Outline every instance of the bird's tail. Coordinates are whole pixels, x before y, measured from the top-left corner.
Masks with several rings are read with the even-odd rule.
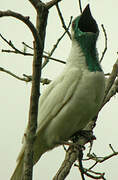
[[[22,180],[23,169],[24,157],[25,148],[25,144],[24,144],[20,153],[18,157],[17,162],[18,163],[12,176],[10,180]],[[37,163],[38,159],[39,160],[43,153],[45,153],[47,151],[47,147],[44,146],[46,145],[42,145],[38,139],[39,138],[37,138],[34,144],[33,152],[34,150],[33,159],[33,165]]]
[[[19,160],[14,172],[10,180],[22,180],[23,164],[24,156],[24,152],[22,152],[22,153]]]

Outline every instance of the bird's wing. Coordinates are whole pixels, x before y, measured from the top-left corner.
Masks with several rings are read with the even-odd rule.
[[[61,110],[68,102],[71,98],[75,91],[80,79],[81,79],[80,73],[78,72],[78,68],[69,68],[71,69],[65,72],[56,80],[50,84],[50,85],[43,94],[40,98],[39,103],[38,120],[37,134],[39,131],[40,133],[40,130],[46,127],[50,122]]]

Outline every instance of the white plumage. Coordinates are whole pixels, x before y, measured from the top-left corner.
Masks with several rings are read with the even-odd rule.
[[[39,104],[38,121],[38,125],[36,135],[36,139],[34,143],[34,165],[38,161],[41,155],[45,152],[59,145],[64,141],[68,140],[73,134],[80,130],[84,128],[87,124],[96,114],[99,110],[101,104],[103,100],[104,94],[105,83],[104,82],[104,73],[101,71],[95,71],[91,72],[88,68],[86,61],[85,56],[79,44],[76,39],[72,39],[72,46],[70,54],[66,65],[63,72],[56,80],[51,83],[43,93],[40,98]],[[22,173],[23,167],[23,159],[25,147],[25,142],[22,149],[22,150],[18,159],[18,164],[14,173],[11,180],[21,180]],[[72,34],[73,36],[73,31]]]

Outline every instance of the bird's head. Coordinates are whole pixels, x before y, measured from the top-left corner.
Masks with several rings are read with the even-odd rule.
[[[82,48],[82,49],[89,50],[95,47],[96,45],[97,38],[99,34],[99,30],[96,22],[92,16],[91,13],[89,6],[88,4],[80,16],[76,17],[72,23],[72,28],[71,32],[72,36],[72,40],[76,40]]]

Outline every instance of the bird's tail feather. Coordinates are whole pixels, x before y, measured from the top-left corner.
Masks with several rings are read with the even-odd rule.
[[[19,160],[19,161],[12,176],[10,180],[22,180],[23,164],[24,154],[25,153],[23,153]]]
[[[18,163],[12,176],[10,180],[22,180],[23,168],[24,155],[25,149],[25,144],[24,144],[19,155],[17,159],[17,163]],[[47,148],[45,146],[41,145],[40,141],[37,139],[36,139],[33,150],[34,151],[33,164],[36,164],[38,160],[39,160],[43,153],[47,151]]]

